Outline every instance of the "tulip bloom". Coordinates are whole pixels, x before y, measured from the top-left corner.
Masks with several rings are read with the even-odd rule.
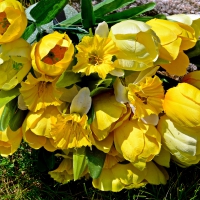
[[[118,68],[127,70],[140,71],[145,70],[145,69],[153,66],[153,62],[157,60],[159,52],[159,39],[156,35],[150,28],[151,27],[143,22],[132,20],[126,20],[112,26],[111,29],[111,35],[113,40],[120,51],[117,55],[117,59],[114,63],[115,67]]]
[[[184,82],[194,86],[199,89],[200,89],[200,71],[195,71],[191,72],[187,74],[182,78],[182,82]]]
[[[59,100],[59,99],[63,93],[63,92],[57,89],[56,88],[55,83],[56,85],[57,78],[49,77],[44,75],[38,78],[34,78],[31,73],[29,73],[26,81],[21,83],[21,86],[20,91],[24,101],[29,110],[35,112],[41,109],[43,109],[51,105],[57,106],[61,105],[62,101]]]
[[[0,132],[0,155],[4,157],[6,157],[13,154],[15,152],[16,152],[20,145],[22,138],[22,129],[20,128],[16,131],[12,131],[8,126],[5,130],[1,131]],[[0,118],[4,109],[4,107],[3,106],[0,110]]]
[[[103,169],[100,175],[97,179],[93,179],[92,183],[94,187],[100,190],[105,191],[109,191],[118,192],[122,190],[123,189],[127,189],[138,188],[144,186],[148,183],[156,185],[162,184],[166,184],[167,178],[168,180],[168,175],[164,168],[163,169],[160,165],[159,167],[152,162],[148,162],[146,168],[142,171],[141,171],[135,167],[130,163],[128,164],[122,164],[116,163],[113,167],[109,168],[103,168]]]
[[[164,111],[169,118],[176,123],[182,126],[189,127],[193,127],[200,126],[200,90],[193,86],[187,83],[179,83],[176,87],[170,88],[166,93],[163,105]]]
[[[33,45],[31,52],[31,56],[33,68],[38,72],[42,74],[45,74],[51,76],[57,76],[63,73],[68,67],[72,59],[74,52],[74,47],[71,40],[68,36],[67,34],[63,34],[56,32],[51,33],[45,36],[38,42]]]
[[[49,106],[45,109],[43,109],[36,112],[32,112],[30,111],[24,121],[22,127],[23,137],[24,139],[32,148],[37,149],[43,147],[47,150],[52,152],[56,150],[54,143],[54,142],[50,133],[53,124],[57,121],[57,117],[60,113],[57,107],[53,106]]]
[[[194,14],[176,14],[178,15],[173,15],[167,16],[167,19],[177,21],[183,23],[192,27],[195,31],[196,40],[197,39],[198,39],[200,35],[200,15]]]
[[[159,154],[161,147],[161,137],[159,133],[153,125],[146,125],[136,120],[131,120],[127,119],[129,120],[124,121],[121,126],[120,126],[114,130],[114,142],[116,150],[127,160],[133,163],[135,167],[137,167],[142,170],[145,168],[147,162],[151,161],[154,157],[155,155]]]
[[[1,0],[0,3],[0,44],[8,43],[17,39],[20,38],[24,31],[27,25],[27,20],[24,9],[22,5],[19,1],[13,0]]]
[[[1,76],[0,83],[0,89],[7,90],[9,90],[13,88],[23,80],[23,79],[30,70],[31,68],[31,61],[30,56],[31,46],[26,41],[21,38],[18,39],[9,43],[3,44],[1,45],[0,52],[0,72]]]
[[[163,59],[169,62],[169,64],[160,64],[168,73],[177,75],[181,76],[184,75],[189,64],[189,60],[186,54],[183,53],[183,50],[187,50],[193,47],[196,43],[195,33],[194,29],[187,25],[181,23],[168,21],[167,20],[159,19],[153,19],[145,23],[151,26],[152,29],[156,34],[159,38],[161,42],[161,47],[159,53],[159,58]]]
[[[172,154],[171,158],[179,165],[183,167],[189,166],[193,164],[197,164],[200,160],[200,127],[187,127],[181,126],[176,123],[172,121],[166,115],[162,116],[159,122],[157,127],[162,137],[162,146]]]

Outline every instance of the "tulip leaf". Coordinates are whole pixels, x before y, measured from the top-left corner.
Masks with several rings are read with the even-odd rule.
[[[16,98],[12,100],[6,104],[2,113],[0,121],[0,130],[3,131],[8,127],[10,121],[14,114],[17,107],[17,98]]]
[[[135,0],[104,0],[104,1],[94,6],[93,5],[94,16],[97,17],[101,17],[105,15],[106,14],[123,7],[131,3],[135,2]],[[60,26],[69,26],[75,24],[80,24],[81,20],[81,13],[79,13],[74,16],[60,23]]]
[[[68,2],[70,0],[49,0],[40,0],[37,4],[30,12],[31,16],[36,20],[37,27],[38,26],[49,23],[49,22],[53,20],[60,11],[62,11],[65,6]]]
[[[66,70],[59,78],[56,84],[57,89],[58,88],[62,88],[70,86],[76,83],[81,81],[81,74],[79,73],[74,73],[74,72],[70,70]]]
[[[92,146],[92,151],[88,146],[86,149],[86,154],[88,161],[88,166],[89,172],[91,177],[95,179],[98,178],[101,173],[104,163],[106,156],[107,155],[103,152],[99,150],[94,146]]]
[[[120,19],[120,21],[123,19],[129,19],[134,16],[138,15],[151,10],[154,8],[156,4],[152,2],[139,6],[128,9],[121,12],[119,12],[105,16],[104,18],[103,16],[103,20],[108,21],[108,22],[115,21]]]
[[[34,31],[35,31],[36,27],[35,23],[33,23],[27,27],[24,32],[22,36],[22,38],[26,40],[31,36]]]
[[[189,58],[192,58],[200,55],[200,41],[199,39],[196,43],[196,45],[192,48],[186,51],[185,52]]]
[[[19,87],[21,86],[19,85],[17,86],[16,87],[12,89],[7,91],[1,90],[0,93],[0,108],[7,104],[7,103],[13,99],[20,94]]]
[[[46,171],[53,170],[53,169],[55,165],[55,157],[53,152],[50,152],[43,148],[40,148],[38,152],[38,156],[37,167],[39,171],[44,172]]]
[[[87,166],[87,161],[85,153],[85,147],[81,147],[81,148],[74,149],[73,156],[73,169],[74,177],[74,181],[78,180],[81,176],[82,174],[85,170]]]
[[[88,113],[87,114],[88,118],[88,122],[89,126],[93,121],[95,116],[94,108],[92,104],[91,107]]]
[[[90,92],[90,96],[92,97],[99,94],[103,92],[109,91],[112,89],[104,87],[99,87],[97,88],[96,88]]]
[[[87,29],[92,28],[95,24],[95,18],[93,10],[92,1],[90,0],[81,0],[81,12],[82,24],[85,29]]]
[[[130,4],[131,3],[135,2],[135,0],[106,0],[100,3],[95,6],[94,7],[94,12],[96,17],[101,17],[108,13],[109,13],[120,8],[125,7],[125,6]]]
[[[22,110],[18,109],[14,114],[11,119],[9,123],[10,128],[12,131],[16,131],[21,127],[26,116],[28,112],[28,110]]]

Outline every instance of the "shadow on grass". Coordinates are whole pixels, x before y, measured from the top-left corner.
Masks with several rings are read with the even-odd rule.
[[[173,163],[168,171],[170,178],[166,185],[159,185],[157,186],[148,184],[147,186],[139,189],[123,190],[117,193],[109,192],[103,192],[93,188],[91,180],[82,179],[76,182],[72,181],[67,184],[63,185],[56,182],[48,176],[48,171],[44,172],[40,172],[36,167],[38,150],[30,149],[26,143],[22,143],[21,147],[14,155],[7,158],[0,157],[0,194],[1,200],[13,199],[14,200],[74,200],[78,199],[109,200],[130,200],[150,199],[155,200],[198,200],[200,196],[200,166],[198,165],[193,166],[184,169],[179,167]]]

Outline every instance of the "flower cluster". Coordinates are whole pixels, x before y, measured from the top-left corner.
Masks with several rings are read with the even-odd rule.
[[[13,154],[19,146],[22,139],[35,149],[43,148],[63,158],[58,168],[49,172],[50,176],[60,183],[64,183],[81,178],[91,176],[93,186],[104,191],[119,191],[123,189],[137,188],[147,184],[165,184],[168,179],[168,174],[164,167],[170,167],[170,160],[183,167],[187,167],[200,161],[200,136],[198,132],[200,128],[200,81],[199,70],[186,74],[189,61],[186,50],[193,48],[196,44],[200,35],[200,16],[192,15],[183,15],[169,16],[168,20],[155,18],[145,22],[133,20],[124,20],[109,27],[106,22],[99,23],[94,32],[83,36],[77,44],[67,34],[55,31],[42,37],[38,41],[31,45],[21,38],[27,24],[27,20],[20,2],[13,0],[0,1],[0,76],[0,92],[4,92],[8,100],[1,106],[0,137],[0,156],[7,156]],[[175,75],[183,77],[167,90],[163,87],[166,82],[159,75],[161,71],[165,71],[169,77]],[[18,92],[14,94],[16,88]]]

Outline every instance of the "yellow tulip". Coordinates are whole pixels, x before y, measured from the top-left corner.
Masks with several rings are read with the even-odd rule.
[[[200,15],[194,14],[176,14],[178,15],[173,15],[167,16],[167,19],[177,21],[183,23],[192,27],[195,31],[196,40],[197,39],[198,39],[200,35]]]
[[[160,64],[168,73],[177,75],[181,76],[184,75],[189,64],[189,60],[186,54],[183,53],[183,50],[187,50],[191,48],[195,45],[197,40],[195,36],[195,32],[194,29],[187,25],[182,23],[169,21],[161,19],[153,19],[145,23],[151,26],[152,29],[156,34],[159,38],[161,42],[161,47],[159,53],[159,58],[169,61],[169,64]]]
[[[187,74],[182,78],[182,82],[184,82],[194,86],[199,89],[200,89],[200,71],[195,71],[191,72]]]
[[[98,95],[93,98],[93,105],[94,109],[95,117],[91,125],[91,130],[92,130],[94,134],[96,139],[100,141],[104,139],[108,136],[110,132],[112,127],[111,126],[121,117],[127,112],[126,106],[125,105],[118,102],[117,102],[113,93],[114,92],[106,92],[108,93],[103,93]]]
[[[124,121],[122,125],[116,129],[114,131],[114,142],[116,150],[127,160],[131,162],[136,167],[142,170],[145,168],[147,162],[151,161],[154,157],[154,156],[159,154],[161,147],[161,137],[159,133],[153,125],[146,125],[141,123],[136,120],[131,120],[127,119],[129,120]]]
[[[15,152],[16,152],[20,145],[22,138],[22,130],[20,127],[17,131],[13,131],[9,128],[11,127],[7,127],[4,131],[0,131],[0,154],[1,156],[6,157],[13,154]],[[0,110],[0,114],[1,116],[4,109],[4,107],[3,106]]]
[[[24,121],[22,127],[23,137],[24,139],[32,148],[37,149],[43,147],[47,150],[52,152],[56,150],[56,148],[50,132],[52,128],[53,124],[55,124],[57,120],[57,115],[61,114],[60,113],[57,107],[53,106],[49,106],[45,109],[42,109],[36,112],[32,112],[30,111]]]
[[[143,22],[132,20],[126,20],[112,26],[111,29],[111,35],[113,40],[120,51],[117,55],[117,59],[114,63],[114,67],[127,70],[140,71],[145,70],[145,69],[153,66],[153,62],[157,60],[159,52],[159,39],[156,35],[150,28],[151,27]]]
[[[162,116],[159,122],[157,127],[159,132],[160,132],[162,139],[162,146],[172,154],[171,158],[179,165],[183,167],[189,166],[193,164],[197,164],[200,160],[200,127],[186,127],[179,125],[176,123],[170,120],[170,118],[165,115],[163,116]]]
[[[22,5],[19,1],[13,0],[1,0],[0,3],[0,44],[8,43],[17,39],[20,38],[24,31],[27,25],[27,20],[24,9]]]
[[[170,88],[166,93],[163,105],[164,111],[169,118],[173,121],[182,126],[189,127],[193,127],[200,126],[200,90],[193,86],[187,83],[179,83],[176,87]]]
[[[46,108],[48,106],[52,105],[57,106],[59,106],[63,103],[59,99],[63,93],[63,92],[57,89],[56,90],[56,86],[57,78],[55,78],[43,75],[41,77],[37,78],[33,77],[34,76],[30,73],[29,73],[25,82],[21,82],[21,86],[20,91],[24,101],[29,110],[33,111],[34,112],[38,111],[38,110]]]
[[[13,88],[23,80],[23,79],[30,70],[31,68],[31,60],[30,56],[31,46],[26,41],[21,38],[17,39],[17,40],[7,43],[1,45],[0,56],[0,72],[1,76],[0,83],[0,89],[7,90],[9,90]]]
[[[74,47],[71,40],[66,33],[62,34],[57,32],[52,33],[45,36],[38,42],[34,44],[31,51],[32,65],[33,67],[37,72],[51,76],[57,76],[63,73],[68,67],[71,61],[74,54]]]
[[[103,168],[103,169],[100,175],[97,179],[93,179],[92,183],[94,187],[100,190],[105,191],[119,192],[123,189],[127,189],[138,188],[144,186],[148,183],[156,185],[162,184],[166,184],[166,183],[168,179],[168,175],[164,168],[163,169],[160,165],[159,167],[155,164],[152,162],[148,162],[146,168],[142,171],[141,171],[132,165],[131,163],[127,164],[120,164],[118,163],[113,166],[110,168]]]

